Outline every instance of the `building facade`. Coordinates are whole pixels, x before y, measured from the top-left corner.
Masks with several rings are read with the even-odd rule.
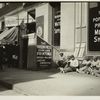
[[[1,32],[6,27],[19,26],[23,18],[24,20],[24,22],[30,24],[27,24],[27,33],[36,33],[48,43],[53,47],[53,59],[55,62],[58,58],[59,52],[64,52],[66,56],[72,54],[73,54],[77,57],[82,57],[86,55],[100,55],[100,51],[98,50],[90,50],[89,47],[89,40],[88,42],[89,36],[89,26],[90,20],[89,20],[91,16],[89,16],[90,12],[91,9],[96,7],[98,8],[100,4],[100,3],[82,2],[35,2],[31,3],[25,2],[27,3],[1,3],[0,6],[0,26]],[[13,22],[11,22],[12,20],[13,18]]]

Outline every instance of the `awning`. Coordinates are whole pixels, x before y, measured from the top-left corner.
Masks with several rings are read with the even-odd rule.
[[[8,29],[7,29],[1,33],[0,36],[0,42],[7,34]]]
[[[1,33],[0,36],[0,40],[1,44],[10,43],[11,43],[18,40],[18,28],[16,27],[14,27],[12,28],[8,30],[8,29]]]

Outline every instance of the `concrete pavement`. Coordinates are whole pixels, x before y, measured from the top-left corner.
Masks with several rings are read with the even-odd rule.
[[[0,85],[0,96],[6,96],[4,95],[9,96],[24,96],[12,90],[10,90]]]
[[[6,90],[1,92],[0,91],[0,96],[23,96],[23,94],[18,93],[13,90]]]
[[[68,73],[64,74],[56,72],[44,71],[27,71],[19,69],[8,69],[4,72],[0,72],[0,81],[3,85],[8,86],[8,87],[13,89],[13,91],[17,92],[17,93],[25,95],[48,96],[100,96],[100,88],[99,90],[100,84],[100,77],[97,77],[89,75],[81,74],[73,72],[74,73]]]

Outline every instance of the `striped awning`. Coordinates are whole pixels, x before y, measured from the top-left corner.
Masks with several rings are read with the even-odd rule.
[[[18,41],[18,28],[16,27],[14,27],[12,28],[8,30],[8,29],[1,33],[0,36],[0,40],[1,44],[9,43],[13,43],[14,41]]]

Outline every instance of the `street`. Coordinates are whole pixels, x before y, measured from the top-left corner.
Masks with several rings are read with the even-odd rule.
[[[91,75],[84,74],[80,74],[75,72],[67,73],[63,74],[58,72],[44,71],[32,71],[17,69],[9,69],[2,72],[0,74],[0,83],[1,81],[3,85],[5,83],[6,87],[8,85],[9,88],[9,84],[12,89],[8,90],[2,87],[1,88],[0,95],[17,95],[40,96],[100,96],[100,88],[99,90],[100,84],[100,77],[96,77]]]
[[[95,76],[82,75],[75,73],[70,73],[63,75],[65,74],[61,74],[57,73],[59,74],[50,75],[48,79],[44,79],[36,80],[28,82],[24,82],[24,83],[17,84],[14,86],[14,90],[18,91],[20,90],[24,90],[20,93],[24,93],[30,95],[42,96],[40,95],[47,96],[100,96],[100,88],[99,90],[100,84],[100,78],[94,77]]]

